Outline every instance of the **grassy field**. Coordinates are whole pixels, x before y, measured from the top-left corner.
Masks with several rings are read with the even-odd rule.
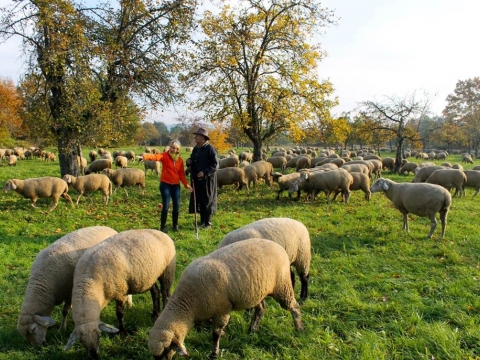
[[[480,359],[480,237],[478,233],[479,197],[472,199],[473,189],[467,189],[467,196],[453,199],[445,239],[440,238],[440,224],[430,240],[425,239],[430,227],[428,219],[410,216],[410,234],[402,232],[402,217],[383,194],[374,194],[368,204],[360,191],[352,193],[349,205],[337,201],[328,205],[321,193],[314,203],[290,201],[285,192],[279,201],[275,200],[276,192],[264,184],[258,184],[248,194],[244,191],[237,192],[225,187],[219,191],[218,213],[214,216],[212,229],[200,229],[200,240],[195,239],[193,215],[187,214],[188,194],[183,188],[179,232],[169,232],[177,249],[177,278],[191,261],[212,251],[226,233],[258,219],[269,217],[289,217],[302,221],[310,231],[313,255],[309,298],[301,305],[305,332],[295,333],[290,314],[269,298],[267,302],[267,310],[257,333],[248,335],[249,315],[243,312],[233,313],[225,334],[220,343],[222,359],[443,359]],[[121,189],[114,194],[108,206],[103,206],[101,193],[94,194],[91,200],[83,197],[78,206],[70,206],[62,199],[53,213],[46,212],[51,203],[51,199],[39,199],[36,209],[31,209],[28,200],[13,192],[1,195],[0,204],[0,359],[82,359],[86,357],[85,349],[78,343],[66,353],[63,349],[74,326],[70,316],[66,334],[54,328],[49,330],[46,347],[33,349],[17,333],[16,324],[33,260],[38,252],[63,235],[84,226],[107,225],[119,231],[130,229],[159,228],[159,197],[157,175],[148,174],[146,195],[142,196],[134,189],[130,189],[128,198]],[[148,333],[153,324],[150,318],[151,301],[148,293],[134,296],[134,307],[126,311],[125,318],[130,334],[125,337],[102,335],[100,349],[101,359],[151,359],[147,347]],[[58,163],[48,163],[38,160],[19,161],[16,168],[0,167],[0,185],[9,179],[60,175]],[[206,359],[211,351],[211,329],[205,327],[191,330],[184,342],[193,359]],[[102,313],[102,321],[117,326],[114,303],[110,303]],[[384,173],[384,177],[399,181],[411,181],[412,177]],[[61,317],[59,306],[51,316],[58,321]],[[460,163],[460,157],[451,156],[447,161]],[[74,189],[69,192],[75,202],[77,196]],[[299,280],[295,292],[299,296]]]

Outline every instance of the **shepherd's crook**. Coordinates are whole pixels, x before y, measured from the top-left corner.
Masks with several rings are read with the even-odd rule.
[[[195,228],[196,238],[198,241],[199,237],[198,227],[197,218],[197,212],[196,195],[194,183],[194,181],[192,178],[192,185],[194,205],[194,216]]]

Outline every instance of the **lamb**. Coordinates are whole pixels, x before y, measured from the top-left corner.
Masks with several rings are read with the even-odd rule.
[[[364,173],[358,172],[349,172],[353,179],[353,183],[350,186],[350,191],[354,191],[361,190],[363,191],[365,195],[365,199],[369,202],[371,197],[370,184],[370,179],[368,175]],[[337,190],[332,200],[333,202],[337,196],[341,191]]]
[[[455,188],[455,192],[453,196],[454,197],[458,195],[460,198],[462,195],[464,186],[467,181],[467,177],[463,171],[455,169],[443,169],[435,171],[429,176],[425,182],[439,185],[450,191],[450,189]]]
[[[237,229],[227,234],[221,241],[218,248],[226,246],[239,241],[251,238],[261,238],[273,241],[283,247],[288,254],[291,264],[296,270],[301,282],[301,286],[300,299],[305,300],[308,296],[308,291],[309,271],[311,259],[311,244],[309,232],[305,225],[299,221],[289,218],[264,218]],[[291,271],[292,286],[294,286],[295,275]]]
[[[18,332],[32,344],[40,346],[45,343],[47,328],[55,325],[55,321],[50,317],[55,306],[64,303],[60,330],[66,331],[67,314],[71,307],[71,299],[74,270],[80,256],[90,247],[117,233],[114,229],[104,226],[94,226],[80,229],[65,235],[38,253],[31,268],[29,280],[25,293],[25,297],[22,305],[17,327]]]
[[[50,207],[49,212],[53,211],[57,207],[60,197],[64,198],[68,202],[73,205],[72,200],[68,194],[68,184],[62,179],[54,177],[41,177],[39,178],[31,178],[22,180],[16,179],[11,179],[7,181],[3,189],[6,194],[9,190],[13,190],[31,200],[30,205],[34,208],[38,198],[53,198],[53,205]]]
[[[249,187],[251,186],[252,180],[255,188],[257,182],[261,178],[263,178],[269,187],[271,183],[271,179],[273,172],[273,167],[271,163],[261,160],[263,161],[258,161],[250,164],[244,168],[245,173]]]
[[[141,169],[133,168],[126,168],[114,170],[110,169],[106,169],[102,172],[107,175],[115,186],[115,192],[119,187],[123,188],[128,197],[128,193],[124,186],[133,186],[138,185],[139,191],[141,187],[143,189],[142,194],[143,195],[145,191],[145,173]]]
[[[319,171],[310,173],[308,172],[302,172],[299,181],[299,187],[303,183],[309,183],[311,187],[314,191],[314,195],[312,201],[314,201],[317,193],[322,191],[326,194],[327,203],[330,203],[330,196],[331,192],[336,192],[337,190],[341,190],[345,202],[348,203],[350,194],[350,187],[353,182],[353,178],[346,169],[339,168],[339,169],[327,171]]]
[[[301,174],[297,172],[285,175],[284,175],[280,173],[277,172],[273,173],[273,181],[277,183],[279,186],[279,190],[277,191],[277,195],[276,200],[279,200],[281,192],[282,193],[286,190],[288,191],[294,182],[299,180],[300,175]],[[300,189],[297,189],[297,200],[299,199],[300,195]],[[288,195],[291,200],[291,193],[289,191]]]
[[[466,187],[470,187],[475,188],[476,191],[473,196],[476,196],[480,190],[480,171],[478,170],[466,170],[464,172],[467,178],[467,180],[464,186]]]
[[[434,171],[442,169],[446,169],[446,167],[440,166],[428,166],[424,167],[420,167],[422,168],[417,167],[414,178],[412,182],[416,183],[425,182],[428,178]]]
[[[112,194],[112,184],[107,176],[103,174],[91,174],[89,175],[76,177],[68,174],[66,174],[63,178],[64,181],[75,189],[79,194],[77,199],[76,204],[78,204],[81,197],[84,193],[90,193],[97,190],[101,190],[104,196],[105,205],[108,205],[109,198]]]
[[[97,159],[90,163],[90,164],[85,170],[85,175],[87,175],[93,173],[97,173],[101,172],[105,169],[110,169],[112,164],[112,163],[111,159]]]
[[[155,161],[151,160],[145,160],[141,159],[144,163],[145,170],[145,174],[147,174],[148,170],[152,170],[152,174],[154,172],[158,175],[159,175],[161,171],[160,168],[160,162]]]
[[[266,161],[271,163],[273,167],[273,168],[277,168],[284,172],[287,163],[287,159],[283,156],[273,156],[269,158],[268,157]]]
[[[205,256],[195,260],[185,268],[174,292],[150,332],[148,344],[150,353],[157,359],[171,359],[176,351],[181,356],[188,356],[188,352],[184,344],[184,339],[195,322],[212,319],[213,345],[211,359],[219,356],[219,341],[229,320],[231,310],[241,310],[256,307],[250,326],[250,332],[256,331],[264,312],[265,297],[270,295],[284,308],[291,312],[296,330],[303,331],[300,308],[295,298],[290,276],[290,261],[284,249],[273,241],[255,238],[242,241],[220,248]]]
[[[245,186],[248,192],[249,190],[248,182],[247,180],[244,169],[236,167],[226,167],[228,168],[218,169],[217,172],[217,186],[220,188],[225,185],[237,184],[235,190],[240,190]]]
[[[75,327],[64,350],[67,350],[74,344],[77,339],[84,344],[90,357],[98,359],[99,339],[102,331],[110,333],[126,333],[123,312],[124,305],[128,300],[128,294],[140,294],[150,289],[153,303],[153,316],[155,320],[160,311],[159,290],[156,281],[160,281],[163,307],[165,307],[174,279],[176,254],[173,240],[166,234],[157,230],[148,229],[128,230],[112,236],[87,250],[78,261],[74,274],[72,296],[72,310]],[[119,324],[119,329],[104,323],[100,320],[100,313],[110,300],[115,300],[117,305],[116,311]]]
[[[451,194],[444,188],[436,184],[422,183],[397,183],[389,179],[381,178],[374,183],[370,189],[372,193],[383,191],[389,200],[391,200],[395,208],[399,210],[403,215],[403,228],[408,233],[409,229],[408,224],[408,214],[411,213],[423,217],[428,217],[431,222],[431,228],[427,238],[431,238],[437,224],[435,217],[436,213],[439,212],[442,225],[442,237],[444,237],[446,228],[447,216],[452,200]]]
[[[115,157],[115,162],[116,168],[120,167],[123,168],[127,168],[128,166],[128,161],[127,157],[119,155]]]

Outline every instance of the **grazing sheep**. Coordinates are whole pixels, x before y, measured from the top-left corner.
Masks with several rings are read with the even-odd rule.
[[[364,164],[356,163],[353,164],[348,164],[342,165],[341,169],[342,168],[346,170],[350,173],[356,172],[359,173],[363,173],[367,175],[368,176],[370,176],[371,170],[370,172],[370,167]]]
[[[258,161],[250,164],[244,168],[245,174],[247,178],[248,186],[251,187],[252,180],[255,188],[257,180],[263,178],[268,186],[270,186],[273,172],[273,167],[271,163],[261,160],[263,161]]]
[[[96,152],[92,150],[93,151],[90,151],[88,155],[90,160],[90,162],[91,162],[95,161],[98,155],[97,152]]]
[[[413,162],[407,162],[401,166],[399,170],[399,174],[404,174],[408,175],[410,172],[415,173],[415,170],[418,166],[418,164]]]
[[[348,203],[350,194],[350,187],[353,182],[353,178],[346,169],[339,168],[339,169],[327,171],[305,172],[301,173],[298,184],[299,187],[304,186],[302,183],[309,183],[308,187],[314,191],[312,201],[314,201],[316,196],[320,191],[324,192],[328,203],[330,203],[330,194],[341,190],[345,203]]]
[[[153,316],[155,320],[160,311],[159,290],[156,281],[160,281],[163,307],[165,307],[174,279],[176,254],[173,240],[165,233],[151,229],[129,230],[116,234],[88,249],[78,261],[74,274],[72,296],[72,310],[75,327],[64,350],[67,350],[74,344],[77,339],[86,347],[89,357],[98,358],[99,340],[102,331],[110,333],[126,333],[123,312],[125,304],[128,300],[128,294],[139,294],[150,290],[153,303]],[[115,300],[117,305],[116,312],[119,324],[119,330],[100,321],[100,313],[110,300]]]
[[[290,310],[297,331],[303,331],[300,308],[295,298],[290,277],[290,261],[284,249],[273,241],[262,239],[248,239],[220,248],[205,256],[195,260],[185,268],[174,292],[150,332],[148,344],[150,353],[157,359],[171,359],[176,351],[181,356],[188,356],[188,352],[184,344],[185,337],[196,322],[212,320],[213,347],[210,358],[216,358],[219,354],[219,342],[230,317],[230,312],[256,307],[250,326],[250,332],[256,331],[265,309],[265,296],[272,296],[285,309]]]
[[[462,163],[466,163],[473,164],[473,160],[471,155],[469,154],[464,154],[462,158]]]
[[[225,185],[229,185],[236,184],[235,190],[241,190],[245,186],[248,192],[249,190],[248,182],[247,180],[244,169],[236,167],[226,167],[228,168],[218,169],[217,172],[217,183],[218,189]]]
[[[269,158],[268,157],[266,161],[271,163],[273,167],[273,168],[277,168],[284,172],[287,163],[287,159],[283,156],[273,156]]]
[[[134,161],[135,159],[135,152],[131,150],[129,150],[125,152],[124,156],[126,157],[128,161]]]
[[[145,192],[145,173],[141,169],[133,168],[123,168],[115,170],[110,169],[106,169],[102,172],[107,175],[115,186],[114,193],[119,187],[123,188],[128,197],[128,193],[124,186],[133,186],[138,185],[139,191],[142,187],[142,196]]]
[[[245,161],[251,163],[253,159],[253,154],[250,152],[247,151],[240,153],[238,156],[240,162]]]
[[[247,166],[251,164],[249,162],[244,160],[245,161],[240,162],[238,166],[238,167],[243,169]]]
[[[97,173],[101,172],[105,169],[110,169],[112,164],[112,163],[111,159],[97,159],[90,163],[90,164],[85,170],[85,175],[87,175],[93,173]]]
[[[408,221],[408,214],[411,213],[423,217],[428,217],[431,222],[431,227],[428,238],[432,236],[437,224],[435,217],[436,213],[439,212],[442,225],[442,237],[444,237],[446,228],[447,217],[452,199],[450,193],[444,188],[438,185],[425,183],[396,183],[390,179],[380,178],[371,186],[371,193],[380,192],[384,192],[388,199],[391,200],[395,208],[399,210],[403,215],[403,229],[409,232]]]
[[[440,166],[430,166],[420,167],[420,169],[417,165],[417,170],[416,168],[415,173],[414,178],[412,182],[415,183],[425,182],[428,178],[434,171],[442,169],[446,169],[446,167]]]
[[[161,171],[160,168],[160,162],[151,160],[145,160],[141,159],[144,163],[145,170],[145,174],[147,174],[148,170],[152,170],[152,174],[154,172],[158,175],[159,175]]]
[[[303,301],[307,298],[308,294],[309,271],[311,259],[311,244],[309,232],[305,225],[299,221],[289,218],[264,218],[237,229],[227,234],[221,241],[218,248],[220,248],[239,241],[251,238],[260,238],[273,241],[282,246],[288,254],[291,264],[296,270],[301,282],[301,288],[300,297]],[[292,286],[294,286],[295,275],[291,271]]]
[[[389,171],[393,171],[394,168],[396,163],[396,159],[392,157],[386,157],[381,160],[383,169],[388,169]]]
[[[476,191],[473,196],[476,196],[480,190],[480,171],[478,170],[466,170],[464,172],[467,178],[467,180],[464,186],[466,187],[470,187],[475,188]]]
[[[68,174],[63,177],[64,181],[75,189],[79,194],[77,199],[76,204],[78,204],[81,197],[84,193],[90,193],[94,191],[99,190],[103,193],[104,197],[105,205],[108,205],[109,198],[112,194],[112,184],[110,180],[106,175],[102,174],[93,174],[82,176],[76,177]]]
[[[439,185],[443,187],[449,191],[453,188],[455,188],[455,192],[453,196],[454,197],[458,195],[460,198],[462,195],[464,186],[467,181],[467,177],[463,171],[455,169],[442,169],[435,171],[429,176],[425,182]]]
[[[311,161],[310,157],[304,156],[300,156],[296,163],[296,168],[295,168],[297,172],[302,169],[307,169],[311,167]]]
[[[279,190],[277,191],[277,195],[276,200],[279,200],[280,196],[280,195],[284,190],[288,191],[294,182],[298,181],[301,174],[297,172],[289,174],[284,175],[280,173],[276,172],[274,172],[272,177],[274,182],[276,182],[279,186]],[[300,189],[298,189],[297,192],[297,200],[299,199],[300,195]],[[291,200],[291,194],[289,191],[288,195]]]
[[[36,207],[35,204],[38,198],[53,198],[53,204],[49,211],[50,212],[54,210],[57,207],[60,196],[71,204],[73,204],[72,200],[68,194],[68,184],[62,179],[54,177],[41,177],[39,178],[33,178],[21,180],[17,179],[12,179],[7,181],[3,189],[6,194],[9,190],[13,190],[31,200],[30,203],[32,207]]]
[[[369,202],[371,197],[370,184],[370,179],[368,175],[364,173],[358,172],[349,172],[353,179],[353,183],[350,186],[350,191],[354,191],[361,190],[363,191],[365,195],[365,199]],[[337,196],[341,191],[337,190],[332,200],[333,201],[335,200]]]
[[[18,332],[32,344],[38,346],[45,343],[47,328],[55,325],[55,321],[50,317],[55,306],[64,303],[60,330],[65,331],[66,327],[67,314],[71,307],[71,300],[74,270],[80,256],[90,247],[117,233],[114,229],[104,226],[94,226],[80,229],[67,234],[54,242],[49,246],[38,253],[33,263],[20,314],[17,327]]]
[[[462,165],[460,164],[455,163],[455,164],[452,165],[452,166],[453,169],[457,169],[463,171],[464,171],[464,169]]]
[[[128,166],[128,159],[124,156],[119,155],[115,157],[115,164],[117,169],[119,168],[117,167],[123,168],[127,168]]]
[[[221,169],[229,167],[237,167],[239,163],[239,159],[237,155],[232,155],[228,157],[223,159],[220,159],[219,162],[219,169]]]
[[[285,169],[291,168],[296,169],[297,163],[300,158],[300,156],[294,156],[296,157],[292,157],[290,160],[289,159],[285,165]]]
[[[7,165],[10,166],[16,166],[17,164],[17,156],[12,154],[13,155],[10,155],[6,157],[7,161]]]

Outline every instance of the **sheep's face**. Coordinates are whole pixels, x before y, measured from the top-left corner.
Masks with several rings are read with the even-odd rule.
[[[376,180],[374,184],[372,185],[370,190],[372,193],[377,192],[386,191],[389,189],[389,185],[387,181],[385,179],[381,178],[377,180]]]
[[[40,346],[44,344],[46,340],[47,328],[54,325],[56,323],[48,317],[42,317],[37,315],[33,316],[28,315],[28,316],[23,315],[19,317],[17,329],[21,336],[25,338],[29,343],[35,346]]]
[[[89,357],[94,358],[98,358],[99,348],[99,340],[101,333],[100,329],[97,322],[84,324],[77,326],[75,330],[77,335],[77,339],[84,345],[88,353]]]
[[[4,193],[6,193],[11,190],[15,190],[16,188],[16,186],[13,180],[8,180],[5,184],[3,189]]]

